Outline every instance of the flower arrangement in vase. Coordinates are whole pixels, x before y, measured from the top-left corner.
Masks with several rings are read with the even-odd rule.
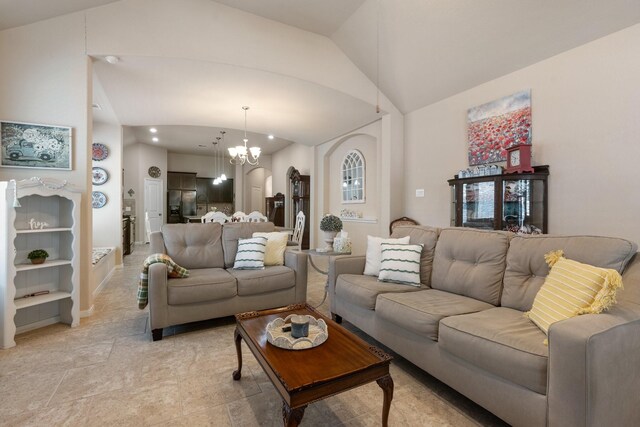
[[[38,249],[31,251],[27,256],[28,259],[31,260],[32,264],[40,264],[44,263],[46,259],[50,256],[49,255],[45,250],[41,249]]]
[[[324,233],[323,241],[327,244],[323,251],[329,252],[333,250],[333,240],[338,232],[342,230],[343,224],[340,218],[332,214],[326,214],[322,219],[320,223],[320,230]]]

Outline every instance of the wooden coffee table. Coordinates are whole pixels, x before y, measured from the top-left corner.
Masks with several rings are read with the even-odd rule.
[[[299,304],[281,308],[236,314],[235,344],[238,358],[238,369],[233,372],[233,380],[240,380],[242,367],[241,339],[243,339],[283,399],[282,413],[285,426],[297,426],[301,421],[308,404],[356,387],[375,381],[383,390],[382,426],[387,426],[389,411],[393,395],[394,384],[389,372],[389,367],[392,357],[376,347],[372,346],[315,310],[307,304]],[[278,348],[267,342],[266,333],[266,324],[278,317],[285,317],[291,314],[304,314],[324,319],[328,326],[329,336],[326,342],[315,348],[303,350],[289,350]]]

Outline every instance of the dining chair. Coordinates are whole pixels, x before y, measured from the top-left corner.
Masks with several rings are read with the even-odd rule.
[[[217,222],[223,224],[231,221],[231,217],[228,217],[227,215],[220,211],[216,211],[214,212],[209,212],[202,217],[201,219],[203,223],[206,222]]]
[[[296,216],[296,220],[294,230],[290,240],[287,244],[289,246],[298,246],[299,251],[301,249],[302,239],[304,232],[304,230],[306,219],[304,212],[300,211]]]
[[[246,216],[247,216],[244,212],[240,211],[236,211],[236,212],[232,214],[232,221],[235,222],[246,222]]]
[[[254,211],[245,216],[245,222],[267,222],[268,218],[260,212],[258,211]]]

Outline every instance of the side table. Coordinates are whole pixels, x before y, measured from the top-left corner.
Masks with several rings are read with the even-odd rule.
[[[314,249],[302,250],[302,252],[309,254],[308,258],[311,266],[315,270],[321,274],[328,276],[325,284],[324,296],[322,302],[313,308],[319,308],[326,300],[328,293],[329,280],[328,273],[330,272],[323,270],[316,265],[313,260],[313,256],[321,256],[328,257],[329,264],[331,261],[331,257],[351,255],[351,252],[319,251]]]

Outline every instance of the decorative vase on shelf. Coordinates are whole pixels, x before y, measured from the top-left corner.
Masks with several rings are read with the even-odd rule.
[[[325,251],[329,252],[333,251],[333,242],[335,237],[337,233],[336,231],[323,231],[323,240],[325,243]]]
[[[45,262],[46,258],[33,258],[35,259],[31,259],[31,263],[34,264],[43,264]]]

